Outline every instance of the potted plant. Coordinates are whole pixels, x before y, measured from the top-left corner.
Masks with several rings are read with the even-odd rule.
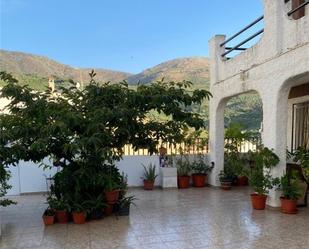
[[[192,177],[194,187],[204,187],[206,184],[207,180],[207,176],[209,172],[213,169],[213,165],[211,166],[208,165],[204,160],[203,156],[202,155],[198,155],[199,158],[193,162],[191,167],[193,172]]]
[[[86,206],[89,208],[89,212],[91,219],[100,219],[102,218],[104,213],[104,209],[107,205],[104,201],[102,194],[101,194],[96,197],[97,196],[89,196],[87,201],[85,201]]]
[[[55,211],[53,209],[49,208],[47,208],[44,212],[42,217],[43,219],[44,224],[46,225],[50,225],[54,224],[55,216]]]
[[[144,185],[144,189],[147,190],[153,190],[154,186],[154,184],[155,180],[158,175],[156,173],[156,166],[154,164],[150,163],[147,168],[145,165],[143,165],[144,171],[143,177],[142,177]]]
[[[307,149],[304,147],[300,147],[292,153],[293,158],[294,162],[299,162],[304,177],[307,183],[309,184],[309,149]]]
[[[219,174],[219,178],[221,185],[221,189],[226,190],[230,190],[232,186],[233,180],[233,175],[231,175],[228,171],[224,169],[225,170],[221,170]]]
[[[189,188],[190,183],[190,179],[191,165],[187,157],[183,158],[182,154],[180,159],[176,161],[177,169],[177,180],[178,188],[182,189],[185,188]]]
[[[292,214],[296,214],[297,212],[297,200],[301,195],[299,185],[297,178],[294,174],[289,177],[286,173],[285,175],[280,178],[280,184],[278,188],[278,189],[282,191],[282,195],[280,199],[281,203],[281,210],[283,213]]]
[[[72,215],[74,224],[84,224],[86,221],[86,210],[85,203],[74,202],[72,206]]]
[[[58,198],[54,196],[48,196],[47,201],[51,209],[55,210],[55,213],[56,221],[63,224],[68,222],[69,218],[68,212],[70,209],[69,204],[68,206],[68,201],[63,197]]]
[[[275,167],[279,163],[279,159],[277,155],[271,150],[266,147],[260,149],[255,152],[252,152],[251,156],[254,163],[250,170],[247,170],[247,177],[248,175],[250,185],[253,187],[254,191],[251,196],[252,205],[254,209],[261,210],[265,209],[267,196],[269,190],[279,183],[279,179],[271,177],[271,169]]]
[[[119,184],[114,179],[113,175],[109,174],[106,178],[105,193],[106,202],[109,204],[113,204],[116,203],[119,197]]]
[[[225,165],[229,166],[235,175],[234,179],[237,186],[248,186],[248,177],[244,173],[246,162],[245,157],[241,154],[240,150],[241,144],[244,140],[249,139],[250,133],[245,131],[241,125],[236,123],[232,123],[225,131],[225,138],[228,140],[225,144],[225,148],[224,159]]]
[[[117,214],[120,216],[125,216],[129,215],[130,211],[130,206],[131,204],[135,205],[134,200],[136,200],[137,199],[133,196],[127,196],[129,197],[125,197],[119,200],[117,204]]]

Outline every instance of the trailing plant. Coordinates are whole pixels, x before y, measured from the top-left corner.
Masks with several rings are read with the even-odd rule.
[[[279,163],[279,157],[271,150],[266,147],[262,147],[255,152],[251,152],[251,160],[254,162],[251,168],[245,171],[245,175],[249,178],[249,183],[253,188],[255,192],[259,195],[264,195],[268,193],[270,188],[271,189],[279,183],[279,178],[273,178],[271,174],[271,170]]]
[[[155,180],[158,175],[156,173],[156,168],[155,164],[149,163],[149,164],[146,168],[146,166],[142,164],[144,169],[144,171],[142,179],[146,181],[155,181]]]
[[[137,205],[133,202],[138,199],[134,197],[136,196],[127,196],[129,197],[125,197],[119,200],[118,203],[119,207],[121,208],[130,206],[131,204],[135,205]]]
[[[301,195],[301,191],[299,186],[299,182],[295,174],[288,176],[288,174],[284,174],[280,179],[280,182],[278,188],[278,190],[281,190],[284,198],[294,200],[298,199]]]

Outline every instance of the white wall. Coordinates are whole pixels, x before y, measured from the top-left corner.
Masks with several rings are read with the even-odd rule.
[[[45,192],[47,191],[47,187],[46,182],[45,175],[48,177],[53,176],[57,172],[57,168],[48,169],[44,170],[43,168],[32,162],[21,162],[18,166],[14,167],[12,165],[9,169],[11,172],[11,177],[9,183],[13,187],[8,191],[8,195],[17,195],[26,193]],[[116,163],[116,165],[119,169],[123,173],[128,175],[128,185],[131,187],[143,186],[143,180],[141,179],[144,170],[142,164],[148,166],[150,162],[156,165],[156,171],[158,175],[155,182],[156,187],[161,185],[161,180],[159,166],[159,156],[124,156],[122,160]],[[191,155],[188,160],[192,161],[195,157]],[[205,161],[208,162],[208,155],[205,156]],[[48,164],[48,160],[44,160],[45,163]]]
[[[57,171],[57,168],[47,169],[45,170],[37,164],[30,162],[20,162],[19,165],[9,167],[9,171],[11,172],[11,177],[8,183],[13,187],[8,191],[8,195],[17,195],[27,193],[42,192],[46,192],[47,190],[46,180],[45,176],[49,177],[54,175]],[[124,156],[122,161],[116,163],[116,165],[120,171],[128,175],[128,182],[129,186],[142,186],[143,182],[141,178],[143,175],[143,168],[142,163],[147,166],[151,162],[156,165],[157,171],[158,176],[155,183],[156,186],[160,185],[161,181],[159,173],[159,156]],[[48,164],[50,162],[48,160],[44,160],[44,163]]]

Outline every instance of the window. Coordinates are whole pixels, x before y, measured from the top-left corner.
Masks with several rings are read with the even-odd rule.
[[[292,150],[296,149],[301,146],[306,148],[309,149],[309,102],[304,102],[306,103],[294,104],[293,107],[293,111],[292,138]]]

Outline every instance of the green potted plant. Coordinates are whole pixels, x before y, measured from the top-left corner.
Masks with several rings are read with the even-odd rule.
[[[43,219],[44,224],[47,225],[53,225],[55,220],[55,211],[49,207],[50,208],[47,208],[44,212],[42,217]]]
[[[104,202],[103,195],[101,194],[97,196],[89,196],[88,194],[88,200],[84,202],[89,209],[89,212],[91,219],[101,219],[103,216],[104,212],[104,208],[106,208],[107,204]]]
[[[127,196],[129,197],[125,197],[119,200],[117,204],[117,214],[120,216],[125,216],[129,215],[130,211],[130,206],[131,204],[135,205],[134,200],[136,200],[137,199],[133,196]]]
[[[307,149],[304,147],[300,147],[292,153],[293,158],[294,162],[299,162],[304,177],[307,183],[309,184],[309,149]]]
[[[220,171],[219,175],[219,179],[221,184],[221,189],[226,190],[230,190],[232,186],[234,175],[232,174],[225,168],[225,169]]]
[[[301,195],[299,185],[299,183],[295,174],[289,176],[286,174],[280,178],[280,183],[278,189],[282,191],[282,195],[280,199],[281,203],[281,210],[283,213],[292,214],[296,214],[297,212],[297,200]]]
[[[69,219],[69,215],[68,213],[70,210],[70,208],[67,200],[63,197],[58,198],[50,195],[49,197],[48,195],[47,201],[51,209],[55,210],[55,213],[56,221],[60,223],[67,223]]]
[[[190,179],[191,165],[187,157],[186,157],[182,155],[180,159],[176,161],[177,169],[177,180],[178,188],[182,189],[185,188],[189,188],[190,183]]]
[[[109,173],[106,177],[105,180],[105,194],[106,202],[109,204],[115,204],[117,201],[119,197],[119,183],[118,183],[115,178],[118,176],[112,174],[111,169]]]
[[[144,189],[147,190],[153,190],[154,186],[155,179],[156,179],[158,175],[156,173],[156,168],[155,164],[149,163],[148,167],[142,164],[144,169],[143,177],[142,177],[144,185]]]
[[[84,224],[86,221],[86,214],[87,214],[85,202],[79,203],[81,202],[77,201],[73,203],[72,208],[71,206],[73,220],[74,224]]]
[[[241,125],[236,123],[232,123],[225,131],[225,138],[226,138],[224,158],[225,165],[229,166],[235,175],[234,179],[236,180],[237,186],[248,186],[248,177],[244,173],[246,162],[245,158],[240,151],[241,143],[250,137],[250,133],[244,130]]]
[[[191,167],[192,167],[192,172],[193,172],[192,176],[193,186],[196,187],[203,187],[206,185],[208,173],[213,169],[213,165],[211,166],[208,165],[205,161],[202,155],[199,155],[197,160],[194,160]]]
[[[271,177],[271,170],[279,163],[279,159],[277,155],[271,150],[266,147],[259,149],[251,154],[251,158],[254,162],[252,166],[246,173],[249,179],[249,184],[253,187],[254,193],[251,194],[252,205],[254,209],[261,210],[265,209],[267,196],[269,189],[271,189],[279,183],[279,179]]]

